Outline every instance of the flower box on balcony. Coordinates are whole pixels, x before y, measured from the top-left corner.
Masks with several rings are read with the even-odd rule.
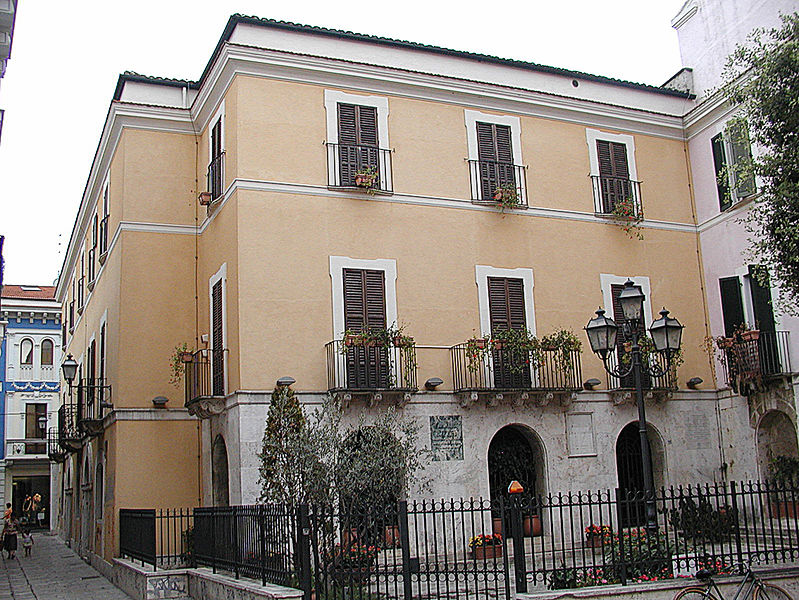
[[[760,330],[747,330],[740,333],[741,339],[744,341],[755,341],[759,339],[760,335]]]

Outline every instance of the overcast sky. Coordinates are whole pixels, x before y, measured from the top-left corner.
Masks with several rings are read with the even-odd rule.
[[[206,64],[230,14],[239,13],[390,37],[534,62],[660,86],[681,67],[676,33],[669,24],[684,0],[576,0],[544,3],[537,0],[516,0],[501,2],[402,0],[393,5],[309,0],[204,2],[177,0],[101,1],[19,0],[12,51],[5,78],[0,81],[0,108],[6,109],[0,148],[0,234],[5,235],[6,283],[51,284],[57,277],[119,72],[130,70],[149,75],[197,79]]]

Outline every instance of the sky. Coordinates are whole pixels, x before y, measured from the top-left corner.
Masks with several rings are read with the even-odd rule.
[[[119,73],[129,70],[145,74],[196,80],[209,59],[231,13],[238,13],[353,31],[511,58],[660,86],[681,67],[676,31],[669,24],[685,0],[571,0],[567,1],[513,0],[490,2],[435,0],[402,0],[393,5],[324,0],[254,1],[141,0],[134,2],[105,1],[19,0],[11,55],[5,77],[0,80],[0,108],[5,109],[0,150],[0,235],[5,235],[5,283],[50,285],[56,281]]]

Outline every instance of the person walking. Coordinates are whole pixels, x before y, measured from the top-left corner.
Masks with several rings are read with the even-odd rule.
[[[24,552],[24,557],[30,557],[34,543],[32,531],[29,529],[24,529],[22,532],[22,545]]]
[[[5,522],[2,534],[3,536],[3,548],[8,554],[7,558],[10,559],[15,558],[15,554],[17,549],[17,540],[19,529],[19,522],[16,517],[13,511]]]

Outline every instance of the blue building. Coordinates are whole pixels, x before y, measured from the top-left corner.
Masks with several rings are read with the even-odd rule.
[[[47,430],[56,426],[56,417],[59,404],[59,366],[61,362],[61,306],[54,298],[54,286],[3,285],[0,320],[7,322],[0,350],[0,401],[3,417],[0,424],[0,506],[10,501],[15,512],[31,524],[48,526],[54,498],[59,498],[58,489],[53,486],[47,448]]]

